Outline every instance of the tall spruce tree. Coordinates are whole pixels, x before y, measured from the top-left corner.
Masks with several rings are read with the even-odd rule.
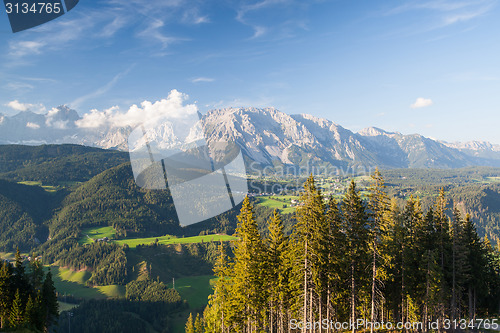
[[[377,319],[376,312],[377,306],[382,303],[380,299],[383,296],[381,288],[386,277],[385,269],[384,265],[387,260],[387,256],[383,251],[383,246],[379,245],[385,238],[386,233],[388,232],[389,206],[389,200],[385,190],[385,182],[378,168],[372,176],[372,184],[369,189],[369,194],[370,224],[370,245],[372,254],[371,289],[371,297],[370,320],[373,324]],[[372,324],[369,331],[373,333],[374,326]]]
[[[480,292],[485,289],[484,279],[483,279],[487,262],[485,262],[485,256],[481,239],[478,235],[476,228],[469,214],[466,214],[464,225],[464,242],[467,249],[468,257],[468,262],[470,266],[470,273],[469,278],[466,282],[468,310],[468,319],[475,319],[476,313],[477,296],[479,291]]]
[[[469,255],[466,243],[467,241],[465,231],[465,224],[462,219],[460,211],[455,206],[453,213],[453,217],[450,228],[452,243],[451,255],[452,269],[452,279],[451,290],[452,292],[450,309],[452,319],[460,319],[462,316],[463,303],[462,302],[466,283],[470,278],[470,264],[468,260]]]
[[[5,329],[8,323],[8,318],[13,297],[12,292],[12,281],[11,283],[12,275],[12,267],[7,261],[3,261],[2,266],[0,270],[0,329]]]
[[[350,318],[351,322],[355,322],[357,313],[357,301],[362,292],[367,292],[366,288],[368,284],[368,277],[366,273],[366,268],[369,264],[368,246],[369,238],[369,224],[368,215],[365,206],[357,189],[354,181],[352,179],[341,205],[344,218],[344,226],[347,238],[347,256],[349,261],[350,287]],[[356,330],[353,324],[352,333]]]
[[[202,318],[201,318],[199,313],[198,313],[195,320],[194,325],[194,333],[204,333],[204,327]]]
[[[294,236],[296,241],[296,255],[297,265],[295,265],[297,272],[296,276],[301,276],[302,280],[300,286],[302,290],[302,294],[300,298],[302,305],[302,319],[304,323],[312,321],[316,312],[319,316],[319,320],[322,320],[324,304],[326,298],[325,287],[325,268],[327,267],[328,257],[327,249],[329,229],[325,216],[326,209],[321,192],[315,185],[314,177],[311,174],[304,184],[304,190],[300,199],[301,205],[297,210],[297,223]],[[305,324],[303,331],[306,330]]]
[[[326,317],[329,321],[337,322],[344,314],[346,305],[343,300],[349,293],[345,286],[345,281],[349,278],[346,274],[349,266],[349,262],[346,258],[346,236],[343,231],[342,216],[337,200],[333,196],[329,198],[326,214],[326,219],[329,229],[327,248],[327,258],[326,277],[327,281],[326,288]],[[327,333],[332,330],[330,324],[327,329]]]
[[[264,287],[265,283],[265,262],[264,257],[265,249],[254,217],[253,208],[248,197],[246,197],[243,202],[240,214],[238,216],[238,226],[236,230],[236,235],[238,238],[235,242],[234,254],[235,258],[234,271],[234,276],[232,276],[232,292],[234,296],[234,302],[231,308],[234,313],[234,326],[230,329],[244,332],[252,332],[256,330],[261,330],[265,323],[266,315],[263,304],[266,304],[267,292]]]
[[[59,306],[57,300],[57,296],[55,287],[52,278],[52,274],[50,270],[45,277],[41,292],[41,302],[43,306],[44,322],[44,329],[47,333],[52,324],[54,324],[59,316]]]
[[[12,304],[9,316],[9,319],[10,327],[15,328],[20,328],[22,325],[24,320],[23,315],[23,306],[20,294],[19,289],[16,289],[15,295]]]
[[[214,288],[214,294],[209,297],[209,301],[204,313],[205,324],[207,332],[214,333],[222,332],[223,333],[228,332],[230,315],[230,291],[231,283],[229,274],[231,269],[230,269],[227,256],[224,245],[221,240],[218,249],[219,255],[214,266],[214,273],[217,278]]]
[[[193,321],[193,317],[192,313],[190,313],[185,326],[185,333],[195,333],[194,325]]]
[[[284,261],[284,254],[287,243],[287,238],[284,234],[282,220],[278,211],[275,209],[273,215],[268,222],[268,227],[269,235],[266,240],[267,254],[267,264],[266,269],[267,273],[265,286],[268,291],[268,324],[270,333],[274,333],[283,330],[284,325],[283,306],[284,301],[283,297],[286,289],[287,280]]]

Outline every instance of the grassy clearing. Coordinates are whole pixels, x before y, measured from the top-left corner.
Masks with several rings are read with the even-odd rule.
[[[23,181],[17,183],[19,184],[31,186],[37,186],[41,187],[47,192],[56,192],[59,188],[58,186],[44,185],[39,181]]]
[[[125,286],[119,285],[109,285],[105,286],[98,286],[94,288],[97,289],[108,297],[115,298],[124,298],[126,294],[126,290]]]
[[[95,240],[107,237],[110,239],[114,239],[116,234],[116,230],[113,227],[107,226],[103,227],[99,227],[87,228],[82,230],[83,236],[79,241],[80,244],[89,244],[93,242],[95,238]]]
[[[273,209],[278,209],[281,213],[285,214],[294,213],[297,207],[291,207],[291,200],[298,200],[299,196],[293,196],[287,195],[289,196],[263,196],[257,197],[257,204]],[[287,208],[283,208],[285,204]]]
[[[78,304],[65,303],[65,302],[58,301],[59,307],[59,313],[63,312],[64,311],[68,311],[78,306]]]
[[[67,270],[56,266],[49,266],[48,269],[51,270],[55,287],[58,293],[62,294],[71,295],[78,298],[91,299],[102,299],[107,298],[106,294],[95,288],[90,288],[79,282],[72,281],[64,279],[63,275],[64,276],[68,276]],[[79,281],[82,277],[77,274],[71,277]]]
[[[158,243],[163,245],[174,244],[179,244],[198,243],[216,241],[216,242],[223,241],[230,241],[238,239],[234,236],[224,235],[209,235],[189,237],[181,238],[177,238],[173,236],[168,235],[166,236],[145,238],[129,239],[118,240],[114,242],[120,245],[127,244],[130,248],[134,248],[138,245],[142,245],[154,243],[158,238]]]
[[[213,291],[213,286],[216,279],[210,275],[206,275],[202,276],[197,276],[180,278],[175,280],[175,287],[183,299],[187,300],[189,306],[189,310],[174,314],[172,319],[173,333],[185,333],[185,324],[190,313],[193,313],[193,317],[196,317],[196,313],[202,311],[207,304],[208,297]],[[172,282],[167,286],[172,287]]]
[[[175,288],[179,293],[183,299],[184,299],[188,302],[190,309],[200,309],[207,305],[208,297],[213,291],[210,281],[215,277],[211,275],[204,275],[202,276],[195,276],[179,278],[175,280]],[[172,288],[172,282],[168,283],[168,287]]]
[[[485,182],[488,183],[500,182],[500,177],[486,177],[487,181]]]
[[[22,181],[20,182],[17,183],[19,184],[31,186],[42,186],[42,182],[38,181]]]
[[[68,281],[71,282],[75,282],[84,285],[89,278],[90,278],[91,274],[90,272],[84,270],[80,271],[75,271],[68,269],[60,267],[58,269],[58,273],[62,280]]]
[[[15,258],[15,253],[11,252],[0,252],[0,257],[1,259],[5,259],[11,261],[13,261]]]

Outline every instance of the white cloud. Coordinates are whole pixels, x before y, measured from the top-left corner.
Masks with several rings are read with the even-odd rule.
[[[60,110],[56,108],[51,108],[53,109],[49,110],[45,116],[46,119],[45,124],[49,127],[51,127],[57,129],[67,129],[68,127],[69,122],[68,121],[58,120],[55,119],[60,111]]]
[[[39,54],[41,53],[41,49],[46,45],[46,43],[42,41],[21,41],[17,42],[10,42],[9,46],[10,48],[9,54],[12,56],[17,57],[22,57],[26,55],[33,54]]]
[[[17,100],[13,100],[6,104],[6,105],[14,110],[19,111],[24,111],[28,110],[28,109],[31,104],[28,104],[22,103]]]
[[[27,128],[35,129],[39,129],[40,127],[41,126],[35,123],[29,122],[26,125]]]
[[[45,112],[46,108],[41,104],[36,104],[22,103],[17,100],[13,100],[6,104],[5,105],[16,111],[25,111],[29,110],[35,112],[41,113]]]
[[[297,30],[307,30],[306,17],[307,7],[317,4],[314,2],[287,0],[261,0],[256,2],[248,1],[243,2],[237,10],[236,20],[241,23],[250,27],[253,29],[253,34],[249,39],[257,39],[264,36],[273,39],[280,39],[295,38]],[[271,21],[264,18],[263,12],[271,13],[279,10],[287,11],[287,16],[274,15]]]
[[[414,103],[410,105],[410,108],[414,109],[419,108],[427,107],[432,105],[433,104],[433,100],[420,97],[416,99],[416,100]]]
[[[18,91],[27,90],[31,90],[35,88],[33,85],[27,83],[21,82],[11,82],[7,84],[6,83],[5,87],[11,90]]]
[[[211,82],[215,81],[215,79],[206,77],[198,77],[191,80],[192,83],[207,82]]]
[[[267,28],[262,26],[254,26],[254,36],[253,34],[252,38],[258,38],[262,36],[267,32]]]
[[[133,65],[124,71],[116,75],[107,83],[105,85],[90,93],[77,98],[73,101],[70,103],[71,107],[76,108],[78,108],[81,104],[90,99],[98,97],[108,92],[123,76],[127,75],[130,71],[135,65]]]
[[[198,109],[194,104],[183,105],[188,98],[188,96],[174,89],[169,94],[167,98],[156,102],[144,101],[139,106],[133,105],[125,112],[121,112],[117,106],[103,111],[93,110],[89,113],[84,115],[81,120],[76,121],[76,125],[81,128],[118,127],[127,127],[125,126],[135,127],[146,122],[162,121],[164,119],[173,120],[178,119],[182,119],[197,113]]]
[[[170,36],[166,36],[162,31],[163,26],[164,28],[165,22],[159,19],[155,19],[150,21],[149,25],[142,31],[136,35],[145,38],[149,38],[155,40],[161,44],[161,49],[165,49],[172,43],[179,41],[184,39]]]
[[[479,17],[489,12],[493,9],[497,2],[496,0],[483,0],[467,1],[445,0],[417,1],[409,0],[407,1],[403,1],[402,4],[385,12],[384,15],[394,15],[414,10],[427,11],[434,22],[423,31],[427,31],[442,28],[457,23],[469,21]]]

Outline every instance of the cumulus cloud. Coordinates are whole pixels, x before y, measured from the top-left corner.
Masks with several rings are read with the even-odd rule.
[[[127,111],[123,112],[116,106],[103,111],[94,109],[89,113],[84,115],[81,120],[76,121],[76,125],[81,128],[118,127],[135,127],[146,122],[160,122],[166,120],[172,121],[179,120],[195,115],[198,110],[195,104],[191,104],[183,105],[188,98],[188,96],[174,89],[169,94],[167,98],[155,102],[145,101],[140,104],[140,106],[133,104]]]
[[[410,108],[414,109],[419,108],[427,107],[432,105],[433,104],[433,100],[420,97],[416,99],[416,100],[414,103],[410,105]]]
[[[13,100],[5,105],[17,111],[24,111],[28,110],[30,104],[28,104],[22,103],[17,100]]]
[[[46,108],[41,104],[36,104],[22,103],[17,100],[13,100],[6,104],[5,105],[16,111],[25,111],[30,110],[36,112],[45,112]]]
[[[28,128],[35,129],[39,129],[40,127],[41,126],[35,123],[29,122],[27,122],[26,127]]]

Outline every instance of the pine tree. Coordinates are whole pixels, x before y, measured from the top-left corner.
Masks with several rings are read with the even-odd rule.
[[[389,200],[385,190],[385,182],[378,168],[371,177],[373,182],[369,190],[369,208],[371,212],[370,241],[372,256],[371,298],[370,321],[373,323],[376,321],[376,307],[380,303],[378,299],[382,294],[381,289],[385,275],[383,264],[386,260],[382,249],[379,243],[383,241],[388,230]],[[372,324],[369,331],[373,333],[373,326]]]
[[[327,251],[328,255],[327,260],[326,275],[327,279],[326,302],[326,316],[328,320],[336,322],[343,313],[343,309],[345,306],[342,301],[348,294],[345,287],[345,282],[348,277],[345,273],[349,265],[345,255],[346,251],[346,237],[343,231],[342,220],[342,215],[338,207],[338,203],[334,197],[330,197],[328,203],[328,208],[326,214],[326,220],[329,227],[329,231],[327,247]],[[331,327],[329,326],[327,330],[329,333]]]
[[[284,270],[284,255],[287,239],[284,234],[282,221],[279,213],[276,209],[268,223],[269,236],[266,240],[267,254],[267,263],[266,268],[267,274],[265,287],[268,291],[268,305],[269,315],[268,324],[270,333],[276,332],[279,326],[282,331],[284,325],[283,320],[283,305],[285,288],[288,282]]]
[[[24,321],[26,326],[31,327],[35,327],[36,323],[36,309],[35,304],[30,294],[29,296],[26,305],[24,313]]]
[[[36,260],[34,254],[31,256],[35,259],[30,260],[30,264],[29,283],[35,290],[39,290],[42,288],[44,276],[43,265],[41,261],[40,260]]]
[[[198,313],[195,320],[194,327],[194,333],[204,333],[204,327],[202,319]]]
[[[185,333],[195,333],[195,331],[193,321],[193,316],[191,312],[186,323],[185,328]]]
[[[450,241],[449,238],[449,227],[448,217],[446,214],[446,210],[447,200],[445,195],[444,188],[441,188],[435,203],[435,215],[437,238],[439,253],[439,261],[441,269],[445,277],[449,267],[447,259],[448,258]],[[448,287],[446,283],[446,279],[442,279],[442,284],[440,290],[440,302],[439,306],[440,310],[440,322],[442,323],[445,317],[445,313],[448,296]]]
[[[229,329],[245,332],[253,332],[251,331],[262,329],[267,316],[264,310],[267,297],[264,285],[265,281],[264,258],[265,249],[253,214],[253,208],[248,197],[246,197],[243,202],[240,214],[238,217],[239,222],[236,231],[236,235],[239,239],[235,241],[234,256],[235,256],[234,273],[232,283],[233,303],[231,307],[234,327]]]
[[[368,250],[368,216],[363,202],[357,189],[354,180],[352,180],[343,200],[341,205],[344,218],[345,228],[347,239],[347,254],[349,261],[350,285],[351,289],[350,294],[350,321],[356,322],[357,306],[357,302],[358,298],[367,286],[367,275],[365,270],[368,265],[369,260],[367,252]],[[355,332],[355,326],[353,326],[351,331]]]
[[[464,242],[467,249],[468,257],[468,263],[470,267],[470,273],[469,278],[466,282],[467,296],[468,300],[468,319],[474,319],[476,314],[476,307],[478,290],[483,289],[484,282],[485,268],[487,264],[485,261],[485,257],[481,240],[478,235],[474,224],[469,214],[466,214],[463,230],[464,236]]]
[[[23,322],[23,307],[19,289],[17,289],[14,298],[11,308],[10,312],[9,317],[10,326],[14,328],[20,328]]]
[[[15,266],[13,271],[12,282],[13,284],[12,289],[14,290],[18,289],[20,291],[21,299],[27,299],[27,294],[30,289],[29,282],[25,270],[23,259],[20,252],[18,247],[15,254]]]
[[[300,199],[302,204],[297,210],[297,223],[294,237],[297,245],[295,257],[297,261],[296,268],[296,277],[301,276],[303,280],[300,285],[302,292],[301,298],[302,304],[302,319],[304,323],[313,321],[314,312],[318,313],[320,322],[323,315],[323,310],[326,298],[326,281],[324,272],[328,261],[328,255],[327,251],[329,227],[325,217],[325,212],[326,208],[320,190],[316,188],[314,179],[311,174],[304,185],[304,191]]]
[[[451,318],[454,319],[461,317],[462,299],[463,294],[466,283],[470,278],[470,265],[468,261],[469,255],[467,245],[467,241],[465,233],[465,224],[461,217],[459,210],[455,207],[454,209],[452,223],[450,227],[452,243],[452,279],[451,312]]]
[[[11,290],[12,268],[10,264],[6,261],[4,261],[2,266],[0,270],[0,329],[6,328],[8,320],[9,310],[11,306],[12,298]]]
[[[204,316],[207,332],[216,333],[229,331],[228,330],[230,303],[229,299],[231,295],[230,292],[230,279],[229,275],[230,267],[229,268],[227,257],[223,243],[221,242],[218,248],[219,255],[214,266],[214,273],[217,278],[214,288],[214,294],[209,297],[209,303],[204,312]]]
[[[59,311],[56,292],[52,278],[52,274],[50,269],[46,276],[42,287],[41,296],[41,301],[43,305],[44,309],[44,330],[47,332],[49,328],[56,320],[59,316]]]

